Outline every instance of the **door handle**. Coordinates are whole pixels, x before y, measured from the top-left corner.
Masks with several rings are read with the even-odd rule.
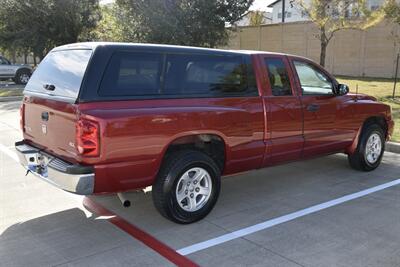
[[[311,104],[307,106],[307,111],[311,112],[315,112],[319,110],[320,108],[320,106],[316,104]]]

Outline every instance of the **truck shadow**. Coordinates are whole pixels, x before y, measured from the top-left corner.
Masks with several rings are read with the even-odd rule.
[[[0,236],[0,266],[53,266],[65,263],[86,257],[94,254],[123,246],[133,242],[130,238],[117,229],[113,227],[104,220],[98,219],[94,216],[88,217],[81,209],[76,208],[67,210],[33,219],[28,221],[15,224],[7,228]]]

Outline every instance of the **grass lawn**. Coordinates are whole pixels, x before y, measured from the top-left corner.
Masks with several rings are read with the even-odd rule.
[[[392,109],[392,113],[395,123],[395,127],[394,132],[392,137],[392,141],[400,142],[400,84],[399,80],[396,87],[396,91],[395,100],[392,99],[392,95],[394,82],[394,79],[372,78],[365,78],[343,77],[337,77],[338,81],[349,86],[351,92],[356,92],[356,87],[358,84],[358,92],[376,97],[380,101],[385,103],[391,105]]]
[[[15,96],[22,96],[23,89],[12,89],[4,88],[0,88],[0,97]]]

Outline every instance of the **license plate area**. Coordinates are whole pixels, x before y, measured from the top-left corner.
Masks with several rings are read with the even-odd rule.
[[[47,178],[48,176],[48,167],[47,167],[49,160],[46,156],[40,153],[36,152],[34,153],[28,153],[24,155],[28,164],[27,167],[29,171],[40,174],[42,176]]]

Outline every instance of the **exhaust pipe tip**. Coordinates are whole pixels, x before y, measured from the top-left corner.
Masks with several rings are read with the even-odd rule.
[[[123,206],[123,207],[127,208],[131,206],[131,201],[128,199],[126,197],[123,193],[117,193],[117,195]]]
[[[124,200],[122,204],[123,206],[123,207],[127,208],[131,206],[131,202],[129,200],[125,200],[125,202]]]

